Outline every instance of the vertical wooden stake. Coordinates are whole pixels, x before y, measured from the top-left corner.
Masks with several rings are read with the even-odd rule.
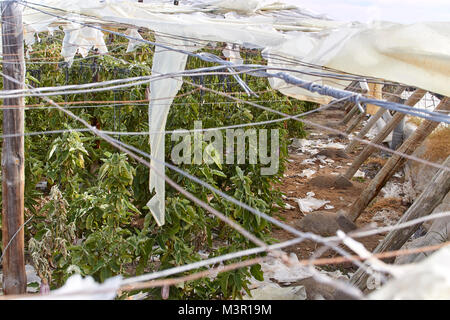
[[[24,127],[24,98],[4,98],[4,107],[11,106],[11,108],[3,110],[3,135],[17,135],[3,139],[2,160],[2,196],[3,202],[2,213],[3,267],[3,294],[26,294],[26,279],[24,255],[24,232],[23,228],[24,218]],[[3,1],[1,6],[2,12],[2,40],[3,56],[4,90],[24,89],[25,75],[22,16],[22,7],[15,1]],[[9,79],[14,78],[16,82]]]

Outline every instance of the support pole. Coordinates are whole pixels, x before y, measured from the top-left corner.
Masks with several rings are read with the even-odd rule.
[[[364,113],[362,112],[354,119],[353,120],[349,125],[347,129],[345,130],[346,134],[348,134],[352,133],[355,128],[361,123],[366,116],[366,115],[365,111]]]
[[[347,113],[344,118],[340,123],[340,125],[347,125],[350,120],[357,114],[361,112],[359,108],[355,103],[348,101],[347,102],[344,106],[345,112]],[[352,90],[358,91],[357,88],[360,84],[359,81],[357,84],[352,87],[352,89],[348,89],[348,91],[354,91]],[[363,88],[362,85],[360,90],[361,94],[367,94],[368,90]]]
[[[425,189],[409,209],[407,210],[398,223],[399,224],[414,220],[431,214],[436,207],[441,203],[450,190],[450,171],[440,169],[429,183]],[[384,239],[376,248],[373,253],[389,252],[390,251],[400,250],[402,247],[419,228],[421,224],[415,224],[417,225],[391,231],[387,235]],[[351,283],[359,288],[363,291],[366,289],[367,285],[368,274],[361,268],[351,277]],[[450,156],[444,161],[443,166],[450,168]]]
[[[345,178],[349,180],[351,179],[361,166],[370,156],[374,152],[376,148],[370,145],[367,145],[360,155],[355,159],[350,167],[344,175]],[[403,113],[397,112],[390,121],[383,129],[371,142],[375,144],[381,144],[384,140],[397,126],[406,115]],[[414,93],[407,101],[405,104],[412,107],[418,103],[423,97],[427,92],[418,88]]]
[[[353,106],[353,108],[349,111],[341,122],[340,124],[343,125],[347,125],[350,120],[359,112],[359,110],[358,106],[351,103]]]
[[[18,134],[20,136],[4,138],[2,153],[2,192],[3,205],[2,210],[3,264],[3,294],[26,294],[26,279],[24,255],[24,232],[23,228],[24,218],[24,140],[24,97],[4,99],[4,107],[13,106],[3,111],[3,135],[10,135]],[[24,48],[23,42],[22,7],[15,1],[3,1],[1,5],[2,13],[2,26],[3,70],[5,76],[3,80],[4,90],[11,90],[24,89],[25,77]],[[16,79],[20,84],[8,79],[6,76]]]
[[[394,154],[386,163],[385,165],[374,178],[362,193],[358,199],[352,204],[348,211],[347,217],[354,222],[360,215],[370,202],[377,196],[379,192],[400,167],[406,162],[406,158],[398,154]],[[439,124],[439,122],[429,120],[425,120],[416,130],[401,146],[398,150],[399,152],[410,156],[424,141],[434,130]],[[446,111],[450,110],[450,98],[445,97],[434,111]]]
[[[356,138],[363,139],[370,130],[383,115],[386,111],[385,109],[381,108],[380,108],[376,114],[371,117],[369,121],[359,133]],[[394,93],[394,94],[387,99],[387,101],[392,102],[398,102],[398,96],[402,94],[405,89],[404,87],[400,86]],[[353,152],[356,147],[358,146],[359,142],[356,140],[352,140],[345,150],[345,153],[349,154],[349,153]]]

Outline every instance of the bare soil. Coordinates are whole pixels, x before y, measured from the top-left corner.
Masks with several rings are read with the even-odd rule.
[[[297,229],[299,222],[306,216],[300,210],[294,198],[305,198],[307,193],[313,191],[316,199],[328,200],[334,209],[324,211],[334,214],[340,210],[345,209],[353,203],[386,161],[386,156],[380,153],[376,153],[359,169],[367,175],[363,178],[353,178],[351,182],[352,186],[335,184],[336,178],[345,173],[354,159],[362,149],[360,145],[354,153],[346,155],[341,151],[327,149],[319,150],[320,154],[325,155],[335,161],[326,165],[316,160],[314,164],[301,164],[306,159],[314,159],[316,156],[295,148],[290,148],[289,164],[280,188],[286,196],[285,202],[294,207],[294,209],[281,209],[274,215],[280,220]],[[372,219],[376,213],[385,209],[392,211],[400,217],[407,209],[400,199],[385,199],[380,194],[355,222],[358,228],[366,228],[376,222]],[[345,130],[345,126],[340,126],[339,123],[344,116],[344,112],[340,110],[328,110],[310,115],[307,119],[312,122],[324,125],[330,125],[341,130]],[[326,142],[335,142],[347,145],[349,141],[345,137],[332,133],[322,131],[312,127],[307,127],[309,135],[308,140],[315,140],[319,139]],[[295,253],[300,260],[309,258],[321,245],[308,240],[284,250],[289,253]],[[373,251],[384,235],[383,234],[359,239],[369,251]],[[272,231],[272,236],[280,241],[285,241],[296,237],[275,226]],[[352,263],[340,264],[342,265],[327,266],[327,270],[340,270],[345,273],[356,271],[356,267]],[[306,169],[312,169],[318,171],[310,178],[298,176]],[[330,258],[339,256],[334,251],[328,250],[321,257]],[[361,125],[354,131],[360,131]],[[378,220],[378,226],[382,225]],[[325,209],[321,208],[321,213]]]

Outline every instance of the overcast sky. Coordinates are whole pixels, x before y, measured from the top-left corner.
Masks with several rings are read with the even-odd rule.
[[[402,23],[410,23],[424,21],[450,21],[450,0],[282,0],[285,2],[292,3],[298,6],[313,10],[318,13],[325,13],[332,18],[339,20],[368,22],[374,20],[384,20]]]

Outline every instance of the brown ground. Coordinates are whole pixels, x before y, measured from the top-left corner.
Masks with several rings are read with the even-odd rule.
[[[338,189],[330,185],[330,181],[336,180],[337,174],[343,174],[362,148],[361,146],[352,154],[348,154],[349,158],[333,157],[334,163],[327,165],[323,168],[319,168],[319,162],[312,164],[301,164],[304,159],[315,158],[308,153],[303,153],[294,149],[290,149],[290,160],[289,164],[280,188],[286,196],[285,202],[290,204],[295,209],[280,209],[276,216],[282,221],[298,229],[298,224],[304,216],[293,198],[305,198],[307,192],[313,191],[317,199],[329,200],[335,208],[326,212],[334,213],[346,208],[355,201],[386,160],[380,153],[373,154],[360,170],[366,172],[366,179],[355,178],[351,181],[354,186],[344,189]],[[372,218],[375,213],[387,208],[395,210],[399,217],[407,209],[402,203],[401,199],[385,199],[379,196],[374,201],[356,221],[358,228],[369,227],[369,224],[373,223]],[[345,112],[338,110],[329,110],[307,117],[310,121],[324,125],[331,125],[335,128],[344,129],[346,126],[339,126],[338,122],[343,118]],[[297,254],[299,260],[309,258],[314,251],[321,246],[311,241],[305,241],[304,243],[285,249],[286,252]],[[308,126],[307,130],[310,134],[308,138],[310,140],[333,138],[333,142],[348,144],[348,140],[335,134],[323,131]],[[384,235],[377,235],[367,238],[359,239],[369,251],[373,251]],[[272,236],[282,242],[296,237],[281,229],[274,226]],[[357,270],[351,263],[332,266],[327,266],[326,270],[334,270],[338,269],[345,273]],[[305,169],[313,169],[317,171],[310,179],[298,176]],[[329,250],[322,257],[334,257],[339,256],[333,251]],[[316,132],[320,135],[310,135]],[[359,127],[354,131],[359,131],[361,127]],[[323,207],[319,210],[324,211]]]

